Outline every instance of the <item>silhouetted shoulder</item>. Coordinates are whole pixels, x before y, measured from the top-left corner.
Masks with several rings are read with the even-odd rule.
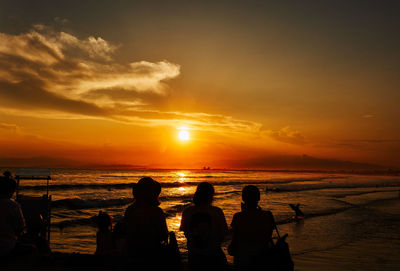
[[[221,208],[214,206],[203,206],[199,207],[199,206],[194,205],[188,207],[184,210],[182,214],[182,218],[180,228],[180,230],[187,232],[192,216],[197,213],[205,213],[210,215],[217,225],[222,225],[224,228],[226,224],[225,216]]]
[[[142,207],[136,206],[134,203],[127,208],[125,212],[125,216],[129,216],[136,213],[145,215],[150,216],[160,216],[165,217],[165,215],[163,211],[160,207],[156,206],[146,206]]]
[[[162,217],[166,218],[165,217],[165,214],[163,210],[159,207],[155,207],[154,213],[159,216]]]
[[[211,206],[211,207],[214,211],[218,213],[223,214],[223,210],[220,208],[216,206]]]
[[[125,217],[128,213],[130,213],[134,207],[132,203],[131,205],[129,205],[125,211],[125,215],[124,213]]]
[[[250,221],[258,221],[258,223],[267,224],[269,224],[267,225],[273,224],[273,216],[271,212],[272,211],[259,210],[255,210],[250,212],[246,211],[242,211],[234,214],[231,224],[231,227],[236,228],[234,227],[241,226],[240,224],[249,222]]]
[[[259,210],[259,211],[261,214],[267,216],[265,217],[273,218],[272,212],[271,211]]]
[[[192,206],[189,206],[184,209],[182,214],[188,214],[192,212],[196,209],[196,206],[194,205],[190,205]]]
[[[188,221],[197,208],[197,207],[193,205],[188,207],[183,210],[182,215],[180,229],[182,231],[187,232],[188,228]]]

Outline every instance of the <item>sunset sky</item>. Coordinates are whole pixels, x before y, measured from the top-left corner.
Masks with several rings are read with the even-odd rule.
[[[141,167],[182,168],[219,167],[290,168],[285,159],[306,156],[400,167],[400,1],[232,1],[7,1],[1,0],[0,19],[0,163],[13,163],[17,166],[33,166],[46,163],[50,166],[132,165]],[[190,137],[182,141],[178,135],[183,129]],[[272,166],[274,159],[283,163]]]

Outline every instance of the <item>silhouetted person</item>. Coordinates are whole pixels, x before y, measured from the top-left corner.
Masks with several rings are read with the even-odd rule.
[[[243,188],[242,193],[242,211],[234,214],[231,225],[232,229],[232,241],[229,247],[229,254],[234,256],[234,262],[236,270],[267,270],[268,263],[264,263],[265,259],[263,253],[271,242],[272,234],[274,227],[274,220],[271,212],[262,210],[258,205],[260,198],[260,193],[258,188],[253,185],[248,185]]]
[[[100,211],[97,217],[96,218],[97,225],[98,227],[98,231],[96,235],[96,250],[95,254],[97,255],[101,255],[110,256],[115,254],[116,252],[116,248],[113,236],[112,229],[112,218],[108,214],[101,211]]]
[[[139,180],[139,182],[133,186],[132,191],[134,199],[133,204],[128,207],[125,213],[125,217],[127,241],[127,252],[132,264],[136,265],[141,268],[154,268],[156,264],[161,264],[158,259],[162,258],[163,246],[168,240],[168,232],[165,215],[161,208],[158,207],[160,203],[158,198],[161,191],[161,185],[148,176]]]
[[[3,175],[6,179],[12,179],[12,175],[10,171],[5,171],[4,170]]]
[[[126,224],[124,219],[123,219],[119,221],[118,221],[113,228],[113,236],[115,244],[116,254],[122,256],[126,249]]]
[[[300,210],[299,206],[300,206],[299,202],[298,204],[294,205],[296,204],[289,204],[289,205],[294,212],[295,212],[295,216],[292,218],[296,220],[304,218],[304,213]]]
[[[23,215],[19,204],[11,199],[16,189],[16,182],[12,179],[8,177],[0,177],[0,255],[6,255],[11,252],[16,248],[18,238],[22,232],[25,226]]]
[[[221,244],[224,240],[228,233],[228,228],[223,211],[219,208],[212,205],[214,193],[214,187],[209,183],[203,182],[198,185],[193,198],[194,205],[187,208],[183,211],[180,230],[184,231],[187,240],[188,256],[189,270],[226,270],[227,266],[226,258],[221,248]]]
[[[22,238],[22,242],[26,245],[32,245],[37,251],[39,253],[43,255],[47,255],[51,253],[51,250],[45,238],[41,236],[41,232],[42,234],[44,227],[45,229],[45,224],[42,215],[37,213],[29,216],[30,217],[25,217],[26,219],[26,233]]]

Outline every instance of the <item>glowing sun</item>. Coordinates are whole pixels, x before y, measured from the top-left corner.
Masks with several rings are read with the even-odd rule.
[[[188,141],[190,138],[190,133],[186,130],[181,130],[180,132],[179,130],[178,137],[181,141]]]

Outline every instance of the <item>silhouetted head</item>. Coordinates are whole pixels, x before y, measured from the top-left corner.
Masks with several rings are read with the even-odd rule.
[[[15,191],[17,186],[16,182],[12,179],[7,177],[2,176],[4,177],[0,177],[0,197],[3,198],[11,198]]]
[[[260,200],[260,192],[257,186],[252,185],[248,185],[244,187],[242,191],[242,199],[245,205],[246,209],[253,209],[257,208],[258,204],[258,203]]]
[[[212,203],[214,194],[215,192],[213,185],[207,182],[203,182],[198,185],[195,193],[193,199],[193,203],[196,205],[209,205]]]
[[[112,228],[112,219],[110,215],[109,215],[105,212],[99,211],[99,213],[97,217],[96,216],[96,221],[99,231],[104,231],[113,229]]]
[[[3,174],[4,177],[8,179],[11,179],[12,177],[12,175],[10,171],[4,171]]]
[[[141,179],[140,179],[137,184],[134,184],[132,188],[132,193],[136,203],[144,203],[157,206],[160,204],[159,200],[159,196],[161,192],[161,184],[149,177],[145,177]]]

